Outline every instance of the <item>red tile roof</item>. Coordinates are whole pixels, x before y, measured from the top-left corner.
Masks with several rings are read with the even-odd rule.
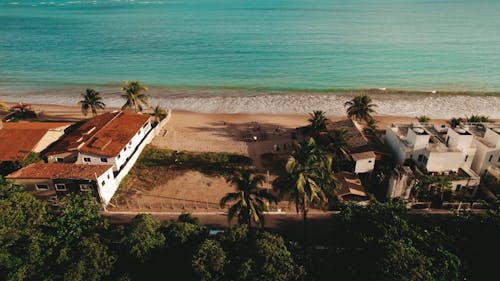
[[[122,111],[103,113],[86,121],[72,132],[68,134],[48,150],[47,155],[52,155],[74,150],[102,156],[113,157],[117,156],[122,149],[129,143],[132,138],[149,119],[149,115]]]
[[[10,174],[5,177],[7,179],[77,179],[94,180],[112,167],[112,165],[89,165],[81,164],[59,163],[35,163],[21,169]]]
[[[0,162],[5,161],[15,161],[24,159],[36,146],[47,132],[51,129],[69,126],[71,123],[51,122],[24,122],[14,123],[8,122],[3,124],[3,128],[0,129]]]

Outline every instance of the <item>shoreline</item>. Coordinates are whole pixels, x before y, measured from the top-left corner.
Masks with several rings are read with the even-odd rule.
[[[345,111],[344,103],[363,91],[359,90],[355,92],[344,91],[329,92],[329,94],[317,92],[313,93],[301,92],[265,92],[226,90],[220,90],[167,89],[158,90],[155,86],[146,92],[152,106],[159,105],[167,109],[206,113],[225,113],[232,114],[236,113],[253,114],[306,114],[315,110],[321,110],[332,116],[345,116]],[[393,116],[414,117],[422,115],[426,115],[434,119],[449,119],[453,117],[463,117],[478,114],[488,116],[493,119],[500,119],[500,94],[494,95],[479,95],[431,93],[408,94],[412,92],[399,92],[376,90],[372,90],[364,92],[372,97],[374,103],[378,105],[377,110],[377,116]],[[66,89],[57,91],[15,92],[0,92],[0,99],[12,103],[22,102],[36,104],[50,104],[66,106],[74,106],[79,99],[79,95],[82,90],[71,90]],[[120,108],[124,101],[120,98],[119,87],[102,89],[95,87],[100,92],[107,107]]]

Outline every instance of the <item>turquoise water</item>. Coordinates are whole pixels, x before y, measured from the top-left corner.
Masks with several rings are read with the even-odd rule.
[[[120,84],[123,80],[137,79],[150,86],[173,87],[220,87],[313,90],[365,88],[391,88],[415,90],[445,90],[500,91],[500,0],[255,0],[91,1],[44,1],[0,0],[0,91],[26,90],[30,89]]]

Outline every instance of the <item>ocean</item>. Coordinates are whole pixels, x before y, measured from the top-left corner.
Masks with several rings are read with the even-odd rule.
[[[71,1],[0,0],[0,97],[9,100],[51,93],[55,95],[92,87],[108,92],[117,91],[124,80],[139,80],[151,87],[156,98],[171,95],[184,98],[193,96],[210,97],[218,96],[307,95],[312,93],[327,96],[349,89],[396,89],[412,91],[451,91],[500,92],[500,1],[496,0],[223,0],[161,0],[157,1],[123,0]],[[499,105],[498,95],[491,94],[486,105]],[[79,97],[60,96],[56,101],[71,103]],[[466,112],[481,110],[477,106]],[[498,114],[494,108],[486,113]]]

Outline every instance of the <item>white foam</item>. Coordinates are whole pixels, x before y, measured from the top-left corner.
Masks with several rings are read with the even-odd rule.
[[[322,110],[331,115],[344,116],[345,112],[344,103],[353,96],[334,94],[274,94],[242,95],[238,96],[234,95],[191,95],[189,91],[182,92],[172,95],[150,91],[150,101],[152,105],[160,104],[166,108],[201,112],[238,113],[304,114],[316,110]],[[381,115],[407,116],[411,117],[425,115],[431,118],[442,118],[463,117],[475,114],[485,115],[495,119],[500,119],[500,96],[440,95],[403,95],[390,94],[373,96],[373,102],[377,105],[376,112]],[[0,98],[10,102],[49,103],[65,105],[76,105],[80,95],[76,94],[69,95],[67,92],[48,95],[39,93],[16,93],[6,94],[0,93]],[[119,107],[124,104],[119,94],[102,91],[103,99],[107,106]]]

